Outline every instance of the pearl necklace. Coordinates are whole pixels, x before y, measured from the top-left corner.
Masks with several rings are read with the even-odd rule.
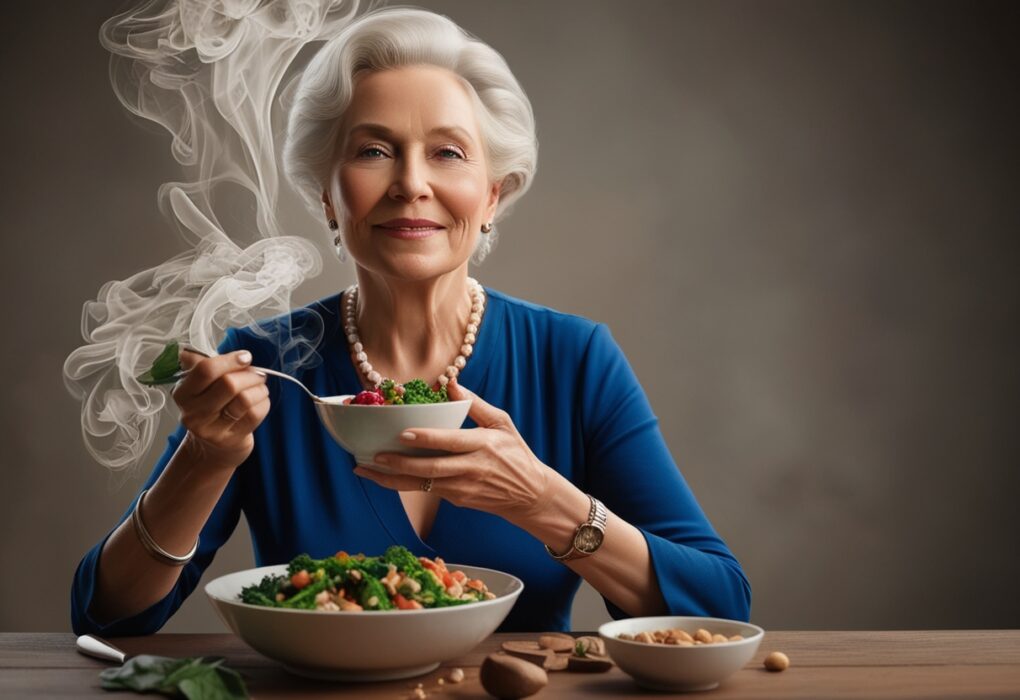
[[[437,381],[440,386],[446,386],[450,380],[458,376],[472,353],[485,305],[485,293],[481,284],[471,277],[467,278],[472,305],[464,338],[460,353],[439,377]],[[356,318],[357,314],[358,284],[348,288],[345,295],[345,330],[352,355],[362,373],[374,387],[378,387],[385,379],[371,366],[359,336]]]

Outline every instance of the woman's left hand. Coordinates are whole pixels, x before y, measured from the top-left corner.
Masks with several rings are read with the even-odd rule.
[[[379,453],[374,460],[395,473],[387,474],[359,465],[354,472],[385,487],[401,491],[419,491],[427,479],[432,479],[431,491],[456,505],[489,512],[511,520],[528,517],[530,513],[540,512],[545,502],[553,471],[536,457],[519,433],[508,414],[453,381],[447,386],[450,400],[472,399],[469,415],[479,427],[472,429],[436,429],[416,428],[405,432],[400,439],[405,445],[447,451],[448,455],[416,457],[394,453]]]

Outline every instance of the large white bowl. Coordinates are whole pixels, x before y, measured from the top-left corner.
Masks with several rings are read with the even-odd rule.
[[[624,619],[603,624],[598,630],[612,659],[641,686],[657,691],[697,691],[711,689],[748,663],[753,657],[764,635],[764,630],[756,625],[728,619],[704,617],[662,616]],[[686,647],[622,640],[617,637],[622,633],[634,635],[644,631],[650,632],[676,628],[685,630],[692,635],[700,628],[729,637],[736,634],[742,635],[744,640]]]
[[[453,607],[416,610],[333,612],[285,609],[251,605],[239,601],[242,587],[260,582],[265,575],[286,574],[287,565],[261,567],[220,577],[205,585],[205,591],[219,616],[228,627],[252,648],[298,675],[326,680],[367,681],[399,679],[429,673],[443,661],[464,655],[495,631],[510,611],[524,587],[521,580],[509,574],[485,568],[448,564],[450,570],[461,569],[471,578],[481,579],[496,598]]]
[[[326,401],[316,402],[316,408],[321,421],[335,440],[355,457],[356,463],[368,465],[380,471],[387,472],[392,470],[373,463],[374,456],[381,452],[396,452],[412,455],[435,455],[439,451],[410,447],[400,442],[399,435],[405,430],[411,428],[460,428],[467,416],[471,403],[470,399],[431,404],[390,405],[382,406],[358,405],[345,405],[341,402],[346,396],[329,397]]]

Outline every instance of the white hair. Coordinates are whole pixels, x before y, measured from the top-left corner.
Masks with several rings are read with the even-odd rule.
[[[321,194],[327,185],[344,113],[352,100],[355,76],[361,71],[378,71],[410,65],[430,65],[448,69],[458,76],[474,102],[489,166],[489,179],[501,183],[500,198],[495,215],[496,222],[505,216],[512,204],[529,188],[537,167],[537,142],[532,105],[502,56],[487,44],[469,35],[449,18],[418,8],[392,7],[367,12],[323,45],[308,65],[297,85],[290,111],[283,155],[283,170],[315,217],[322,217]],[[482,234],[473,256],[476,262],[482,262],[496,236],[495,226],[490,234]]]

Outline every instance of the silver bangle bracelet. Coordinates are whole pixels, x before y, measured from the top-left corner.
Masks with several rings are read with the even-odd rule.
[[[144,548],[155,559],[165,564],[178,567],[187,564],[194,556],[198,548],[200,539],[198,537],[190,552],[183,556],[176,556],[162,549],[153,539],[144,526],[141,513],[143,501],[148,489],[144,489],[139,496],[132,514],[132,520],[135,531]]]

